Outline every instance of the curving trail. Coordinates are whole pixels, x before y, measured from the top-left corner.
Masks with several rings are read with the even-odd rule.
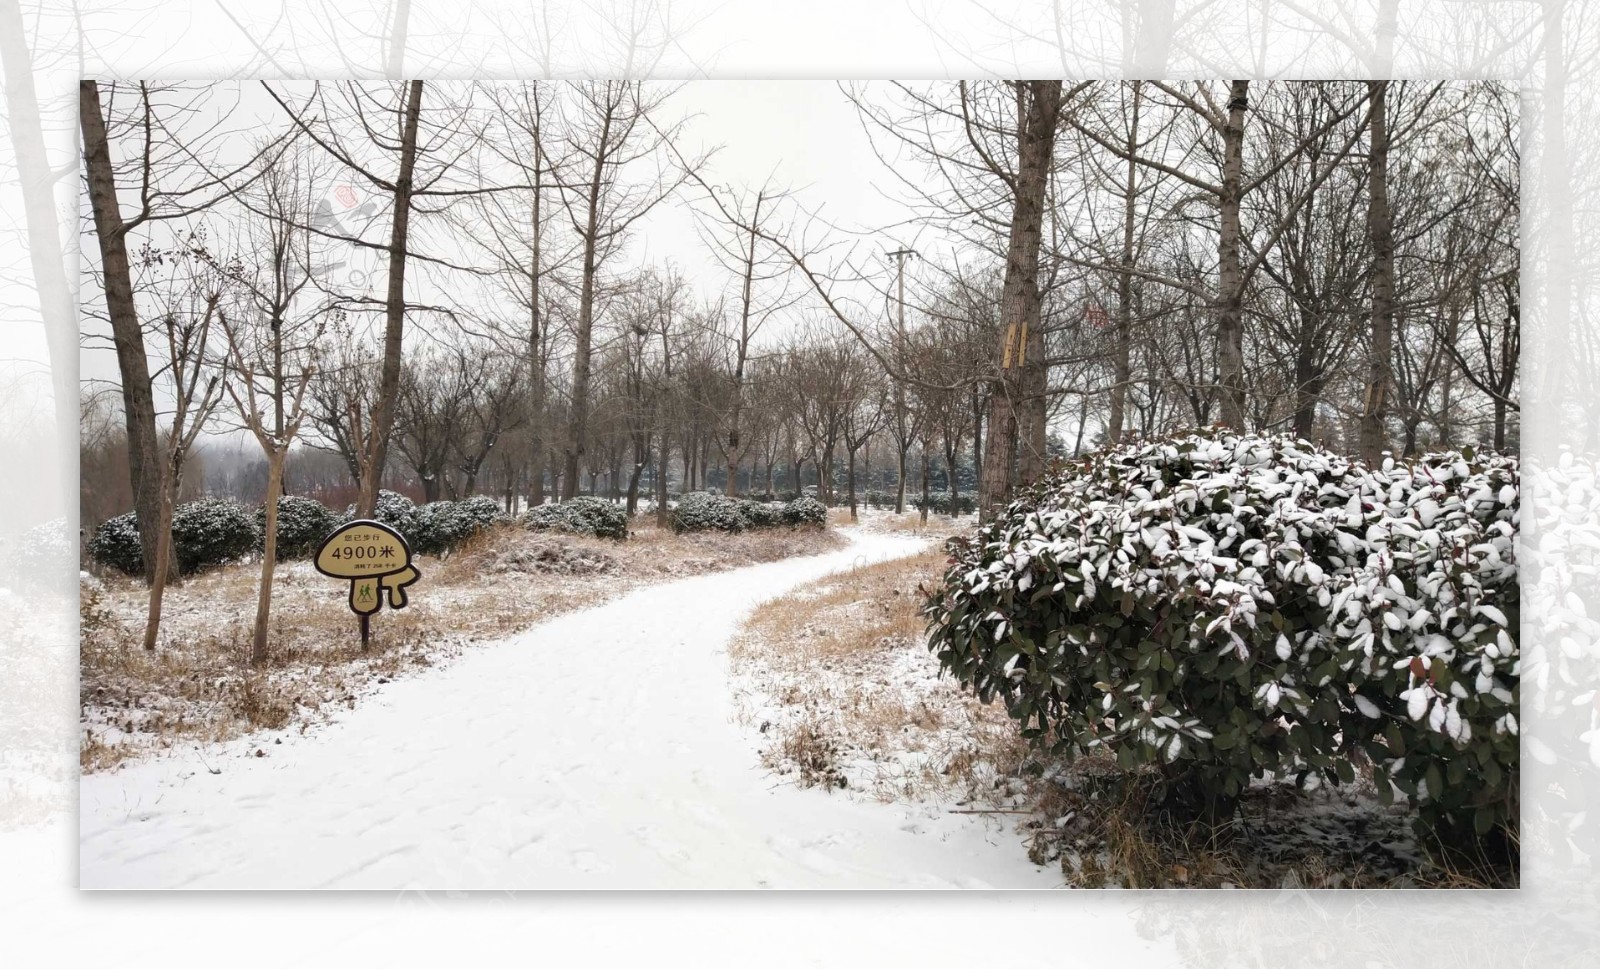
[[[924,544],[919,538],[848,532],[847,549],[644,588],[600,607],[560,617],[431,671],[390,684],[332,725],[267,747],[270,758],[225,757],[194,751],[83,778],[80,788],[80,885],[84,888],[339,888],[368,889],[1038,887],[1060,885],[1059,873],[1031,865],[1008,824],[930,807],[870,804],[782,783],[758,767],[755,741],[733,722],[725,646],[750,608],[803,583],[855,565],[913,554]]]

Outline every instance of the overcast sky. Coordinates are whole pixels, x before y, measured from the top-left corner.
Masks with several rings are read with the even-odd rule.
[[[687,118],[682,144],[686,156],[717,149],[705,174],[709,183],[752,189],[770,181],[776,188],[793,191],[797,201],[845,230],[890,226],[905,217],[905,208],[894,199],[895,182],[875,155],[853,107],[834,81],[696,81],[679,85],[664,107],[669,118]],[[633,232],[625,253],[610,267],[611,271],[651,263],[675,262],[703,295],[711,295],[729,284],[728,271],[719,265],[698,233],[690,197],[702,194],[691,186],[656,208]],[[227,114],[228,157],[247,158],[253,138],[284,124],[284,112],[256,82],[219,83],[211,110]],[[107,341],[91,339],[82,356],[83,380],[114,381],[118,371]],[[870,232],[858,238],[862,252],[891,250],[900,240],[885,233],[881,239]],[[408,297],[420,301],[430,284],[421,274],[408,274]],[[310,90],[310,83],[274,83],[287,100]],[[87,332],[105,331],[102,323],[85,320]],[[86,287],[83,299],[98,305],[98,295]],[[367,233],[380,239],[388,226],[386,215],[380,232]],[[195,119],[193,126],[199,129],[213,119]],[[84,236],[84,245],[94,247],[92,236]]]

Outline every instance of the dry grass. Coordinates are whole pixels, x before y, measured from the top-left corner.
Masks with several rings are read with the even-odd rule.
[[[553,616],[599,604],[643,585],[837,548],[843,541],[831,531],[787,529],[741,535],[673,535],[646,524],[625,542],[506,529],[493,530],[446,558],[417,557],[423,580],[411,589],[411,605],[400,611],[383,610],[373,618],[370,647],[362,652],[356,619],[346,606],[347,587],[316,573],[307,562],[282,563],[276,572],[268,662],[254,671],[246,664],[260,564],[238,564],[194,576],[167,591],[162,635],[157,651],[147,654],[138,644],[147,592],[140,581],[120,576],[83,584],[80,660],[81,771],[105,770],[139,755],[185,743],[227,741],[255,731],[302,730],[338,710],[353,708],[362,695],[406,673],[447,661],[477,642],[500,638]]]
[[[1379,806],[1372,791],[1360,786],[1304,792],[1282,783],[1253,786],[1242,800],[1237,818],[1221,831],[1176,818],[1163,808],[1161,777],[1152,771],[1124,771],[1104,756],[1082,758],[1069,766],[1030,747],[1000,704],[983,705],[949,680],[936,678],[937,663],[924,646],[917,585],[935,580],[946,560],[933,551],[832,576],[759,607],[730,648],[745,719],[763,733],[763,763],[803,786],[852,789],[883,801],[919,799],[954,804],[953,810],[1017,819],[1028,839],[1030,859],[1041,865],[1058,864],[1068,885],[1091,887],[1468,887],[1516,885],[1516,876],[1441,864],[1418,847],[1406,810]]]
[[[933,579],[943,567],[944,555],[932,551],[914,557],[863,567],[833,576],[758,607],[729,653],[746,691],[744,716],[766,735],[763,762],[780,774],[793,774],[802,785],[857,788],[885,802],[910,797],[969,802],[1006,796],[1028,750],[1002,708],[979,703],[951,681],[938,679],[938,662],[925,650],[917,584]]]
[[[1038,864],[1058,862],[1069,884],[1082,887],[1173,888],[1478,888],[1515,886],[1515,874],[1446,866],[1419,848],[1404,808],[1379,808],[1371,792],[1358,787],[1305,792],[1283,782],[1253,786],[1244,794],[1236,818],[1221,828],[1175,818],[1162,808],[1160,777],[1152,771],[1123,771],[1107,758],[1090,758],[1038,780],[1032,790],[1033,817],[1024,827],[1032,833],[1030,856]]]

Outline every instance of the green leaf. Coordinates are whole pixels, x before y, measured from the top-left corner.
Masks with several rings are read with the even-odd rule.
[[[1481,805],[1475,811],[1473,820],[1475,833],[1480,837],[1486,836],[1493,826],[1495,813],[1490,805]]]
[[[1387,771],[1381,767],[1375,765],[1373,772],[1377,798],[1384,807],[1389,807],[1393,801],[1393,792]]]

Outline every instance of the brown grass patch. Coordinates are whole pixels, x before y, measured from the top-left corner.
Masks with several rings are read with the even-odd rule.
[[[1028,749],[1002,708],[978,702],[952,681],[939,678],[937,660],[926,651],[917,585],[935,578],[944,565],[944,555],[931,551],[908,558],[862,567],[824,579],[758,607],[730,649],[731,660],[756,701],[747,700],[746,719],[759,724],[767,738],[762,761],[775,772],[794,775],[800,784],[858,788],[883,801],[920,797],[966,801],[1008,796],[1008,781],[1020,768]]]
[[[1160,779],[1154,771],[1123,771],[1109,758],[1092,756],[1033,785],[1033,817],[1024,827],[1031,833],[1030,858],[1039,865],[1058,862],[1069,884],[1082,887],[1173,888],[1364,888],[1425,887],[1475,888],[1516,884],[1442,866],[1418,847],[1404,808],[1379,808],[1370,791],[1349,787],[1304,792],[1285,782],[1252,786],[1241,799],[1237,817],[1219,828],[1175,818],[1162,807]]]
[[[1371,792],[1358,785],[1304,792],[1284,783],[1253,786],[1242,799],[1238,818],[1219,830],[1173,817],[1163,806],[1160,775],[1151,771],[1123,771],[1107,756],[1082,757],[1070,766],[1030,746],[1000,703],[983,705],[952,681],[935,677],[938,662],[925,649],[917,585],[934,582],[946,563],[942,553],[931,551],[830,576],[758,607],[730,648],[744,719],[763,735],[762,763],[805,787],[847,788],[881,800],[926,799],[953,803],[952,810],[1019,822],[1034,863],[1059,866],[1069,885],[1144,887],[1457,887],[1516,884],[1440,865],[1418,847],[1404,808],[1380,808]]]
[[[627,541],[530,532],[513,526],[490,531],[445,557],[417,557],[422,577],[406,609],[375,614],[368,651],[360,647],[357,618],[346,607],[347,586],[316,573],[306,561],[282,563],[276,571],[267,663],[254,671],[246,664],[260,564],[237,564],[205,572],[168,588],[158,649],[148,653],[138,646],[147,595],[142,582],[121,575],[83,583],[80,614],[80,766],[84,772],[108,769],[135,757],[179,744],[227,741],[256,730],[306,729],[388,681],[447,660],[475,643],[502,637],[562,613],[597,605],[639,586],[838,548],[844,541],[831,531],[778,529],[740,535],[700,534],[683,537],[642,524]]]

